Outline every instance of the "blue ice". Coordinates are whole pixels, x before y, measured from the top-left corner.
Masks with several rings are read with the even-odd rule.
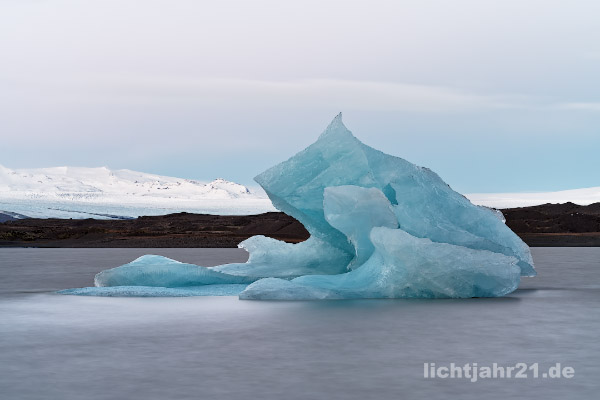
[[[305,242],[292,244],[261,236],[251,237],[238,245],[249,252],[248,263],[228,264],[210,268],[182,263],[159,256],[145,256],[123,266],[101,272],[95,279],[96,288],[71,289],[64,294],[126,296],[239,295],[240,299],[269,299],[282,300],[372,298],[458,298],[503,296],[515,290],[522,276],[536,276],[529,247],[506,226],[500,212],[473,204],[462,195],[454,191],[433,171],[374,149],[362,143],[345,127],[340,113],[314,143],[288,160],[267,170],[255,178],[266,192],[276,208],[300,221],[312,236]]]

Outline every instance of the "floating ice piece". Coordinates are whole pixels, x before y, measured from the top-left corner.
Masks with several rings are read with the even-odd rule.
[[[94,284],[98,287],[125,286],[164,287],[168,288],[208,285],[237,284],[247,284],[256,280],[248,277],[228,275],[209,268],[192,264],[182,263],[159,255],[144,255],[129,263],[118,267],[103,271],[96,275]]]
[[[252,237],[239,245],[250,253],[249,262],[240,264],[229,264],[208,268],[183,263],[157,256],[144,256],[134,262],[97,274],[96,285],[112,287],[73,289],[64,294],[161,296],[202,295],[238,293],[241,299],[427,298],[492,297],[505,295],[516,289],[522,276],[535,276],[533,262],[528,246],[506,226],[499,212],[471,204],[466,198],[454,191],[433,172],[366,146],[353,136],[342,123],[340,113],[315,143],[288,160],[266,171],[255,178],[278,209],[298,219],[312,235],[306,242],[291,244],[261,236]]]
[[[246,284],[216,284],[210,285],[168,288],[164,287],[136,286],[91,287],[78,288],[63,290],[58,292],[59,294],[70,295],[88,296],[111,297],[180,297],[203,296],[235,296],[240,294],[247,286]]]

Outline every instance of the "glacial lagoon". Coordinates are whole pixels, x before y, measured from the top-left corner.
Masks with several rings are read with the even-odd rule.
[[[538,275],[534,278],[523,277],[518,290],[502,298],[296,301],[241,301],[237,297],[127,298],[64,296],[53,294],[57,290],[87,285],[98,272],[149,253],[207,266],[246,261],[247,253],[240,249],[6,249],[0,249],[0,392],[4,398],[35,399],[118,399],[249,399],[418,399],[449,398],[460,395],[461,399],[551,398],[592,399],[600,389],[600,345],[596,335],[600,328],[600,248],[531,248]],[[433,362],[437,364],[464,363],[511,365],[521,362],[550,366],[557,362],[576,370],[572,379],[490,379],[471,382],[466,379],[424,379],[423,364]]]

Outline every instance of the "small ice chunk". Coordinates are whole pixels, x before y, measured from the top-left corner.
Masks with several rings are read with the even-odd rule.
[[[234,276],[219,272],[213,269],[192,264],[182,263],[159,255],[145,255],[127,264],[98,273],[95,277],[95,285],[99,287],[122,286],[177,287],[229,284],[247,284],[256,280],[251,278],[242,276]]]
[[[169,288],[165,287],[137,286],[90,287],[79,288],[63,290],[58,292],[60,294],[86,296],[113,297],[180,297],[203,296],[237,296],[248,286],[244,284],[217,284],[209,285]]]

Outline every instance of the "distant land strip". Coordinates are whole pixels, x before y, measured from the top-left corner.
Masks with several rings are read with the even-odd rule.
[[[229,216],[183,213],[160,216],[146,216],[128,220],[68,219],[37,219],[31,218],[13,219],[5,215],[6,222],[0,223],[0,247],[93,248],[236,248],[238,243],[254,235],[263,235],[293,243],[304,241],[310,236],[305,228],[293,218],[277,211],[262,214],[243,216]],[[519,208],[503,209],[507,225],[529,245],[536,247],[600,247],[600,203],[583,206],[571,203],[543,205]]]

